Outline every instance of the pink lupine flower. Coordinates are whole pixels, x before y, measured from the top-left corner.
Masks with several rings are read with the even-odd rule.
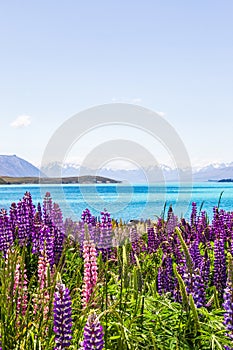
[[[91,239],[90,241],[84,241],[83,247],[84,267],[84,278],[83,280],[84,282],[82,294],[82,303],[84,308],[86,307],[90,299],[94,289],[97,282],[98,275],[97,258],[96,260],[97,253],[96,248],[94,243]]]
[[[13,299],[16,303],[16,322],[17,326],[19,326],[21,322],[20,320],[20,316],[24,316],[26,313],[27,308],[28,304],[28,284],[26,272],[25,265],[21,266],[21,264],[17,262],[14,277],[13,298]]]
[[[40,256],[38,262],[38,293],[35,297],[34,300],[34,315],[38,310],[42,312],[43,312],[45,319],[46,319],[49,309],[49,299],[50,299],[48,290],[47,289],[48,285],[47,274],[49,269],[50,271],[50,266],[46,253],[43,251]]]

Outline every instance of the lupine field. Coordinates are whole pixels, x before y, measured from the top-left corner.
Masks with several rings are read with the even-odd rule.
[[[198,209],[194,202],[190,219],[177,218],[170,207],[167,216],[163,215],[155,221],[135,222],[128,224],[115,221],[105,209],[98,218],[92,216],[89,210],[85,208],[79,222],[63,218],[59,205],[53,202],[51,196],[47,193],[42,204],[33,203],[30,193],[26,192],[23,198],[17,203],[12,203],[8,212],[2,208],[0,215],[0,291],[0,348],[4,350],[12,349],[49,350],[77,349],[81,350],[108,349],[165,349],[233,349],[233,213],[227,212],[217,207],[213,208],[214,213],[212,222],[209,222],[205,212]]]

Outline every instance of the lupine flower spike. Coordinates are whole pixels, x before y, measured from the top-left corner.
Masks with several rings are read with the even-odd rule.
[[[14,275],[14,279],[13,296],[16,303],[16,322],[17,326],[21,326],[21,322],[20,317],[25,316],[27,308],[28,302],[28,290],[27,285],[28,285],[26,272],[25,265],[20,263],[20,258],[19,261],[16,265],[16,267]]]
[[[54,350],[63,350],[70,346],[72,337],[72,317],[71,319],[72,314],[71,301],[69,289],[65,287],[64,283],[57,282],[55,291],[54,296],[54,323],[55,341],[56,345]]]
[[[103,328],[99,321],[99,320],[95,312],[92,312],[88,317],[87,322],[84,328],[84,339],[82,343],[81,342],[81,346],[80,350],[102,350],[104,346],[104,337]]]
[[[223,306],[225,310],[224,317],[224,323],[226,327],[227,331],[227,335],[233,342],[233,263],[231,254],[229,254],[228,259],[228,276],[227,280],[226,287],[224,290],[223,298],[224,300]],[[232,350],[233,348],[233,347],[225,347],[226,350]]]
[[[94,242],[90,240],[91,241],[84,241],[83,247],[84,267],[84,282],[82,294],[82,303],[84,308],[86,307],[88,303],[93,292],[95,286],[97,282],[98,275],[97,270],[98,270],[97,263],[97,258],[96,260],[97,253]]]

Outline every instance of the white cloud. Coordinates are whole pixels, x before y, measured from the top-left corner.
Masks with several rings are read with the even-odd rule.
[[[20,128],[29,126],[31,123],[31,117],[27,115],[21,115],[17,117],[10,125],[11,127],[16,128]]]

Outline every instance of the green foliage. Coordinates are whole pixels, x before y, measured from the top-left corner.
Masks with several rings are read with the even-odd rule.
[[[161,250],[149,255],[146,251],[134,257],[136,262],[132,264],[130,259],[131,245],[127,242],[115,251],[115,258],[104,261],[100,253],[98,257],[98,282],[91,301],[85,309],[82,308],[81,299],[83,280],[83,259],[78,245],[67,239],[61,260],[56,270],[48,274],[49,285],[46,290],[49,296],[49,304],[44,303],[40,312],[34,313],[34,301],[39,292],[43,295],[44,290],[38,290],[37,277],[37,268],[38,258],[31,253],[30,249],[16,246],[9,252],[7,260],[0,258],[0,288],[1,292],[0,303],[0,327],[2,346],[3,350],[21,349],[36,350],[52,350],[54,346],[53,321],[53,295],[58,272],[62,280],[71,291],[72,304],[73,334],[71,349],[78,349],[83,336],[83,328],[90,310],[94,308],[99,317],[105,333],[105,350],[135,350],[146,349],[167,350],[188,349],[199,350],[224,349],[224,345],[229,345],[229,341],[225,335],[225,328],[223,324],[223,311],[218,303],[215,291],[211,290],[213,301],[211,308],[196,308],[192,296],[187,294],[184,282],[174,264],[174,270],[179,286],[180,293],[182,297],[182,303],[174,302],[169,295],[159,295],[157,291],[157,276],[162,257]],[[25,316],[21,316],[18,326],[16,320],[16,303],[13,295],[14,279],[14,271],[19,260],[22,268],[25,264],[27,271],[29,301]],[[192,268],[189,253],[180,231],[176,230],[178,235],[189,267]],[[47,306],[48,310],[45,318],[44,310]]]

